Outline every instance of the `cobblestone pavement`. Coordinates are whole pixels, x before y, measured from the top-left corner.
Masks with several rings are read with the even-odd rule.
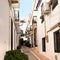
[[[29,59],[30,60],[40,60],[35,56],[34,56],[28,48],[24,46],[22,46],[21,51],[26,54],[28,55]]]

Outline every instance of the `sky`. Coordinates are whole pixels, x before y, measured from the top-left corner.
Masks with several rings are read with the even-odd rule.
[[[20,0],[20,19],[22,19],[22,20],[26,18],[24,17],[28,17],[30,14],[32,10],[33,2],[33,0]]]
[[[32,11],[33,4],[33,0],[20,0],[20,20],[24,20],[27,21],[28,17],[29,17]],[[21,27],[20,25],[20,29],[24,31],[24,33],[27,25],[25,22]]]

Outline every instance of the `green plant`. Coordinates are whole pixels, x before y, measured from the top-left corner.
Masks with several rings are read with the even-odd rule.
[[[19,41],[19,45],[23,45],[24,40],[22,39],[24,38],[20,38]]]
[[[24,41],[25,45],[25,46],[30,47],[31,47],[31,45],[29,41],[27,40]]]
[[[7,51],[5,57],[4,55],[4,60],[28,60],[28,56],[26,54],[22,53],[18,50],[14,50],[10,51]]]

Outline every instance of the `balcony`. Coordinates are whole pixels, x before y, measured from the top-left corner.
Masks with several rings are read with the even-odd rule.
[[[33,25],[36,26],[37,25],[37,21],[33,21]]]
[[[33,28],[36,28],[37,26],[37,16],[33,16],[32,24]]]
[[[43,3],[41,7],[42,9],[41,8],[43,15],[46,14],[46,15],[50,13],[51,11],[51,5],[50,7],[48,2],[44,2],[46,3]]]
[[[31,24],[30,29],[31,32],[33,28],[33,27]]]
[[[19,10],[18,9],[14,9],[14,19],[15,27],[18,33],[19,33]]]
[[[16,9],[15,7],[14,12],[14,16],[15,22],[18,22],[19,20],[19,9]]]
[[[33,16],[32,23],[32,24],[36,24],[37,22],[37,16]]]
[[[19,7],[19,0],[8,0],[9,4],[9,6],[11,6],[15,8]]]
[[[42,24],[44,21],[44,15],[42,15],[40,16],[41,22]]]

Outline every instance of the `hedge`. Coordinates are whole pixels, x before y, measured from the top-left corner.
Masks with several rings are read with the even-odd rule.
[[[4,57],[4,60],[28,60],[28,56],[26,54],[22,53],[18,50],[13,50],[11,51],[7,51]]]

